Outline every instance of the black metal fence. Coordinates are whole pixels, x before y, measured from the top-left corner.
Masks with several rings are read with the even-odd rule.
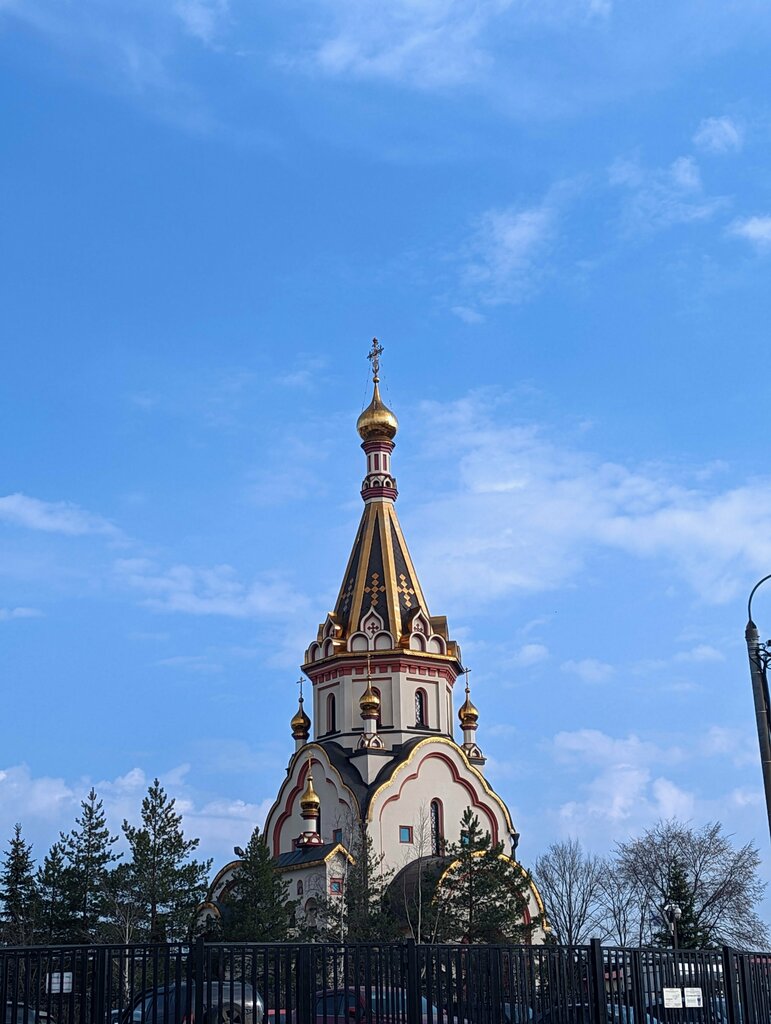
[[[771,955],[730,950],[680,951],[602,947],[598,941],[586,946],[420,945],[410,942],[386,944],[209,944],[199,940],[195,945],[119,945],[0,948],[0,1024],[531,1024],[771,1024]]]

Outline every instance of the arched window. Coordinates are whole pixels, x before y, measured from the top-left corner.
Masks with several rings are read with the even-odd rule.
[[[331,733],[336,731],[336,703],[334,694],[330,693],[327,698],[327,732]]]
[[[304,892],[304,886],[302,880],[298,880],[297,885],[297,896],[303,896]]]
[[[444,852],[443,817],[443,812],[441,802],[437,799],[433,799],[430,804],[430,830],[432,855],[437,856],[443,856]]]
[[[417,689],[415,695],[415,722],[416,726],[423,727],[427,726],[427,703],[426,692],[422,689]]]

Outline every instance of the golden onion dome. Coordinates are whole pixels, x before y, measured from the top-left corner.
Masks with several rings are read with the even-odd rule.
[[[305,814],[312,816],[317,815],[320,808],[320,800],[313,786],[313,780],[312,773],[309,773],[306,787],[300,800],[301,811]]]
[[[300,697],[297,711],[291,720],[292,735],[294,739],[307,739],[310,730],[311,722],[309,717],[305,712],[303,706],[303,698]]]
[[[459,710],[458,715],[462,728],[476,728],[479,717],[479,713],[477,709],[470,699],[469,691],[467,689],[466,694],[466,700]]]
[[[398,421],[395,415],[381,400],[378,382],[375,380],[373,397],[371,403],[360,415],[357,421],[357,430],[363,441],[381,439],[392,440],[398,429]]]
[[[381,698],[372,687],[370,681],[360,699],[360,708],[362,717],[369,718],[373,718],[377,717],[381,704]]]

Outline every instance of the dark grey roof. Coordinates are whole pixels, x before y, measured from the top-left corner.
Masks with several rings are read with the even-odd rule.
[[[281,869],[306,866],[320,862],[341,844],[334,842],[320,845],[298,847],[292,851],[280,854],[276,860],[277,866]]]
[[[354,794],[358,803],[360,817],[366,816],[370,801],[379,787],[386,782],[406,759],[413,748],[427,736],[421,734],[401,745],[396,745],[391,752],[396,756],[388,759],[369,787],[363,780],[351,758],[352,751],[348,750],[335,741],[327,740],[314,741],[327,752],[331,764],[338,770],[346,785]]]

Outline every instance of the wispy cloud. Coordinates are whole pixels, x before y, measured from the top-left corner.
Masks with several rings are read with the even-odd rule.
[[[422,413],[426,460],[451,457],[457,469],[452,487],[445,487],[442,503],[423,504],[413,516],[413,532],[418,531],[422,552],[421,565],[431,590],[451,598],[462,594],[465,608],[472,594],[477,601],[493,601],[506,594],[549,590],[577,577],[596,551],[615,550],[639,559],[666,560],[668,574],[686,581],[703,601],[724,602],[742,592],[748,578],[764,570],[771,561],[771,479],[761,478],[722,489],[694,466],[692,475],[682,469],[608,462],[590,450],[553,441],[539,426],[507,426],[504,396],[486,391],[453,403],[424,403]]]
[[[541,643],[528,643],[520,647],[513,657],[512,661],[514,665],[523,666],[530,666],[548,659],[549,655],[549,650],[547,646]]]
[[[650,232],[678,225],[709,220],[726,202],[725,197],[711,197],[705,194],[699,167],[691,156],[680,156],[665,168],[645,169],[637,160],[621,159],[612,164],[609,173],[610,184],[623,190],[625,195],[623,218],[628,228],[635,231]]]
[[[229,13],[229,7],[228,0],[177,0],[173,8],[175,13],[188,33],[208,45],[213,45],[220,36]]]
[[[496,305],[521,302],[536,289],[547,272],[546,258],[557,229],[557,205],[552,195],[536,205],[511,206],[489,209],[481,215],[473,226],[471,236],[461,252],[461,286],[483,304]],[[479,316],[474,309],[455,305],[454,312],[467,322],[474,322]]]
[[[706,118],[702,120],[693,138],[694,145],[710,153],[719,153],[738,152],[742,148],[744,140],[744,133],[742,128],[738,123],[728,116]]]
[[[771,246],[771,215],[757,215],[746,218],[736,220],[727,228],[730,235],[749,241],[758,251],[767,251]]]
[[[15,493],[0,498],[0,522],[29,529],[72,536],[81,536],[91,534],[99,534],[115,538],[123,537],[122,533],[114,524],[100,516],[93,514],[70,502],[49,502],[19,493]]]
[[[198,615],[220,615],[237,618],[286,618],[294,612],[307,607],[308,599],[293,588],[286,580],[274,575],[265,575],[249,583],[240,580],[237,571],[231,566],[198,567],[180,564],[163,569],[149,559],[119,559],[115,564],[116,578],[121,584],[139,592],[145,605],[160,611],[177,612]]]
[[[14,608],[0,608],[0,621],[6,621],[16,619],[42,618],[43,612],[37,609],[30,607],[16,607]]]
[[[586,658],[577,660],[567,660],[561,666],[562,671],[575,675],[584,683],[598,683],[608,681],[614,674],[615,670],[612,665],[594,658]]]

